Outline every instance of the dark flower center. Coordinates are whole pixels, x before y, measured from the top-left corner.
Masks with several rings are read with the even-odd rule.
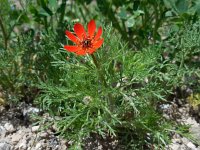
[[[91,39],[85,39],[82,43],[82,47],[85,48],[90,48],[92,45]]]

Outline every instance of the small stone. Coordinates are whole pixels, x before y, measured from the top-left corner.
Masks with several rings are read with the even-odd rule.
[[[175,143],[181,144],[182,142],[182,140],[180,139],[172,139],[172,142]]]
[[[200,141],[200,126],[191,126],[190,130],[189,130],[193,136],[194,137],[199,141]]]
[[[160,108],[164,110],[167,109],[171,108],[170,107],[170,105],[168,104],[163,104],[159,106],[161,107]]]
[[[177,99],[177,103],[181,106],[183,105],[183,100],[181,99]]]
[[[32,132],[37,132],[39,130],[40,126],[33,126],[32,128]]]
[[[93,99],[89,96],[85,96],[83,99],[83,103],[86,105],[88,105],[92,100]]]
[[[170,145],[170,148],[173,150],[180,150],[180,145],[178,144],[172,144],[174,145]]]
[[[22,127],[23,132],[26,133],[30,133],[31,131],[31,129],[30,128]]]
[[[6,129],[2,126],[0,126],[0,134],[1,136],[5,134],[6,133]]]
[[[197,150],[196,146],[192,143],[190,141],[187,145],[187,147],[191,149],[192,150]]]
[[[186,123],[188,125],[192,125],[194,127],[198,127],[199,125],[196,121],[196,120],[190,117],[186,120],[185,124]]]
[[[42,150],[42,143],[37,143],[35,149],[36,150]]]
[[[190,142],[187,138],[183,137],[182,139],[182,143],[186,145]]]
[[[11,150],[11,145],[5,141],[0,141],[0,150]]]
[[[15,130],[12,124],[8,123],[7,122],[4,126],[5,129],[10,133],[14,131],[15,131]]]
[[[5,107],[1,105],[0,106],[0,113],[4,111],[5,109]]]
[[[186,145],[182,144],[178,150],[188,150]]]
[[[29,116],[32,114],[37,114],[41,111],[37,108],[33,107],[29,107],[29,108],[23,110],[23,115],[26,116],[26,115]]]
[[[42,132],[39,136],[42,138],[46,138],[48,135],[48,133],[46,132]]]
[[[19,144],[18,148],[21,150],[26,150],[27,148],[27,144],[26,140],[22,140]]]
[[[181,115],[185,115],[186,112],[184,108],[179,108],[178,112],[179,111],[181,113],[183,114]]]
[[[166,114],[163,114],[163,117],[168,120],[170,120],[170,116]]]
[[[13,144],[15,144],[21,140],[22,136],[23,135],[18,134],[14,134],[13,136],[12,134],[12,139],[11,140]]]
[[[52,128],[54,131],[58,131],[57,125],[54,123],[52,126]]]
[[[67,149],[67,148],[66,144],[67,146],[67,141],[63,140],[61,140],[61,149],[64,149],[62,150]]]

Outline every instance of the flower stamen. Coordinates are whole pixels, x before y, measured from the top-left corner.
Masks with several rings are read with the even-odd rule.
[[[85,39],[82,43],[82,48],[85,49],[93,47],[92,46],[92,42],[91,41],[93,40],[89,39]]]

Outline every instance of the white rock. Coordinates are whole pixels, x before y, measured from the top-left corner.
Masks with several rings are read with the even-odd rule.
[[[68,142],[64,140],[61,140],[61,148],[59,149],[66,150],[67,148],[66,143]]]
[[[11,145],[5,142],[1,143],[0,144],[0,150],[11,150]]]
[[[192,143],[190,141],[187,145],[187,147],[191,149],[192,150],[197,150],[196,146]]]
[[[35,149],[36,150],[41,150],[42,148],[42,143],[37,143]]]
[[[0,150],[11,150],[11,145],[6,141],[2,140],[1,142],[0,140]]]
[[[199,142],[200,140],[200,126],[191,126],[189,130],[192,134],[194,138],[195,137]]]
[[[15,144],[20,141],[21,137],[22,136],[17,135],[13,135],[15,136],[12,136],[12,140],[11,140],[13,144]]]
[[[21,131],[18,132],[12,135],[11,140],[13,144],[15,144],[19,142],[21,139],[22,141],[22,139],[24,135],[25,134]]]
[[[186,120],[185,124],[186,123],[188,125],[192,125],[194,127],[198,127],[199,125],[196,121],[196,120],[190,117]]]
[[[39,130],[40,126],[33,126],[32,128],[32,132],[37,132]]]
[[[172,142],[176,144],[176,143],[181,144],[182,142],[182,140],[177,138],[178,139],[172,139]]]
[[[5,110],[5,106],[4,108],[1,104],[0,107],[0,113],[4,111]]]
[[[39,135],[41,138],[45,138],[49,135],[48,134],[47,132],[41,132],[41,134]]]
[[[180,145],[178,144],[173,144],[169,146],[171,147],[170,148],[173,150],[180,150]]]
[[[2,126],[0,126],[0,136],[4,135],[6,133],[6,129]]]
[[[35,114],[39,113],[39,109],[34,107],[31,107],[24,109],[23,112],[24,117],[26,115],[30,116],[30,114]]]
[[[160,108],[164,110],[167,109],[171,108],[170,107],[170,105],[168,104],[163,104],[159,106],[161,107]]]
[[[15,130],[12,124],[8,123],[7,122],[4,126],[4,127],[9,133],[15,131]]]
[[[180,150],[191,150],[189,149],[188,148],[186,145],[182,144],[179,149]]]
[[[187,145],[190,141],[186,138],[184,136],[182,139],[183,144]]]
[[[18,148],[21,150],[26,150],[27,149],[27,145],[26,140],[22,140],[19,144]]]

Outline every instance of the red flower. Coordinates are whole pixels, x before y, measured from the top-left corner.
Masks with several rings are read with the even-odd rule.
[[[70,40],[76,44],[77,45],[65,45],[64,47],[67,51],[76,53],[78,55],[83,55],[95,53],[96,49],[100,48],[103,43],[104,39],[102,37],[101,39],[102,31],[102,27],[99,27],[95,35],[96,25],[94,20],[91,20],[88,24],[88,32],[87,34],[84,28],[80,23],[76,23],[74,26],[74,32],[75,32],[77,36],[76,36],[67,30],[65,31],[66,35]]]

